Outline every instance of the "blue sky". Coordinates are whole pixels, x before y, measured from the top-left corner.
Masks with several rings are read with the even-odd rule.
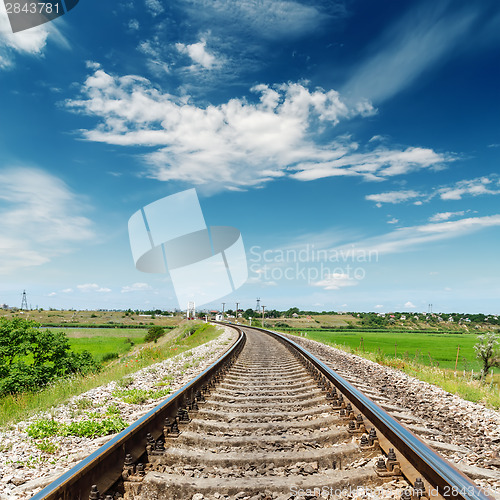
[[[0,13],[0,304],[20,305],[24,288],[32,306],[63,308],[173,308],[179,306],[168,274],[145,274],[135,269],[128,240],[127,221],[134,212],[158,199],[195,186],[207,224],[233,226],[240,229],[247,252],[249,279],[241,288],[212,305],[254,307],[258,296],[267,308],[285,309],[293,306],[317,310],[427,311],[429,302],[435,311],[500,312],[500,271],[497,258],[500,239],[500,116],[498,50],[500,46],[500,9],[496,1],[379,1],[182,0],[176,3],[157,0],[102,2],[83,0],[67,15],[39,27],[12,35],[2,3]]]

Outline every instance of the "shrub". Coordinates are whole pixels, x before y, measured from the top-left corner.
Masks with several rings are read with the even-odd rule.
[[[74,373],[80,373],[84,374],[98,371],[99,367],[89,352],[76,353],[70,350],[69,341],[64,333],[41,329],[39,324],[35,322],[17,318],[12,319],[0,318],[0,396],[30,391],[36,391],[58,378],[65,377]]]
[[[153,326],[147,330],[149,331],[148,332],[145,337],[145,342],[152,342],[156,343],[160,337],[161,338],[165,333],[165,329],[159,326]]]

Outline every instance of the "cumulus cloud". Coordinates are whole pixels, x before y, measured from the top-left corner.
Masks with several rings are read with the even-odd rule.
[[[76,245],[94,238],[93,223],[81,214],[85,207],[79,197],[60,179],[40,169],[23,167],[0,169],[0,235],[0,273],[7,273],[19,268],[35,266],[47,263],[53,258],[69,251]]]
[[[152,290],[152,288],[149,284],[145,283],[134,283],[133,285],[127,286],[123,286],[121,290],[121,293],[135,292],[138,291],[147,291]]]
[[[112,291],[111,289],[104,287],[102,287],[94,283],[90,284],[91,283],[89,283],[85,284],[77,285],[77,288],[82,292],[86,293],[91,292],[104,293],[108,293]]]
[[[43,56],[49,37],[53,40],[60,46],[67,48],[69,47],[67,40],[53,23],[49,23],[16,33],[12,33],[10,23],[5,8],[4,2],[0,2],[0,69],[7,69],[12,68],[15,64],[16,55]]]
[[[274,86],[258,85],[251,89],[257,98],[252,102],[246,99],[233,99],[218,105],[198,106],[185,97],[180,98],[160,91],[144,78],[132,75],[116,77],[98,68],[83,84],[81,98],[66,101],[69,109],[99,118],[100,122],[94,129],[82,131],[87,140],[127,146],[143,146],[151,150],[142,157],[149,167],[147,173],[150,177],[164,181],[185,181],[191,184],[207,185],[213,190],[246,188],[286,176],[303,181],[307,181],[334,176],[358,176],[367,180],[381,180],[425,168],[435,168],[453,159],[428,149],[415,147],[393,150],[380,146],[368,151],[360,151],[360,146],[348,137],[343,136],[326,144],[318,142],[318,129],[333,128],[342,120],[371,114],[375,111],[369,103],[363,101],[348,105],[336,91],[318,88],[311,90],[303,83],[288,83]]]
[[[221,66],[222,62],[214,54],[207,50],[206,46],[207,44],[206,40],[203,37],[200,42],[188,45],[177,43],[176,46],[177,50],[182,54],[189,56],[194,63],[193,70],[197,67],[201,67],[205,69],[212,69]]]
[[[411,309],[413,309],[417,307],[410,301],[409,301],[404,304],[404,307]]]

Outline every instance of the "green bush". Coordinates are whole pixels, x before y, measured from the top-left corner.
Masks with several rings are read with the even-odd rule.
[[[12,319],[0,318],[0,396],[30,391],[36,391],[58,378],[65,377],[75,373],[85,374],[98,371],[99,367],[91,355],[86,350],[79,354],[71,351],[68,339],[64,333],[41,329],[39,324],[35,322],[17,318]]]
[[[149,331],[148,332],[145,337],[145,342],[152,342],[156,343],[160,337],[161,338],[165,333],[165,329],[159,326],[153,326],[147,330]]]

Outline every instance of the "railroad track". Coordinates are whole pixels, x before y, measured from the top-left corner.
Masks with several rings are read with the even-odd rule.
[[[73,469],[36,495],[32,500],[109,500],[120,498],[128,500],[214,498],[286,499],[355,497],[361,493],[373,498],[419,499],[438,498],[486,500],[490,498],[466,477],[370,400],[301,347],[279,335],[257,329],[238,327],[239,339],[224,356],[192,381]]]

